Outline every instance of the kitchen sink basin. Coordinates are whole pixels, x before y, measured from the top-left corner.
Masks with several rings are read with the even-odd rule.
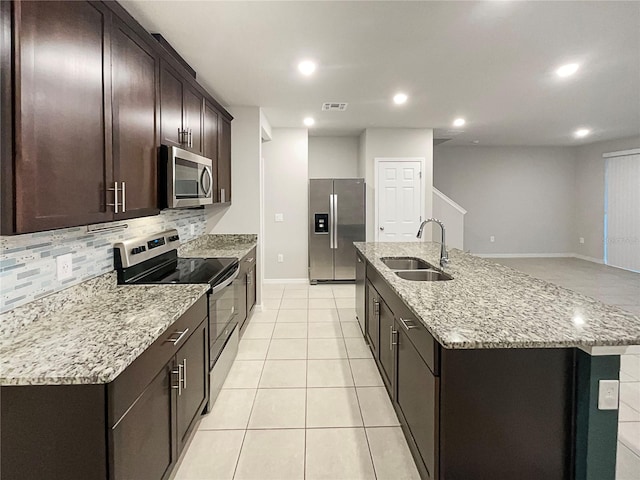
[[[427,270],[424,269],[420,270],[414,270],[396,271],[395,274],[401,278],[408,280],[415,281],[444,281],[451,280],[454,278],[446,273],[441,271],[435,270]]]
[[[428,263],[422,260],[417,258],[407,257],[386,257],[381,259],[381,261],[392,270],[410,270],[433,269],[434,267]]]

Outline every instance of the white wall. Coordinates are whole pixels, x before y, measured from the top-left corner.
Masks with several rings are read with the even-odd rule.
[[[221,233],[240,234],[245,233],[258,234],[260,225],[260,174],[261,140],[260,107],[230,107],[230,112],[234,117],[232,124],[232,201],[231,206],[215,206],[207,208],[208,218],[208,232],[213,233]]]
[[[603,261],[604,253],[604,197],[605,175],[605,161],[602,157],[603,153],[626,150],[640,147],[640,136],[635,137],[595,143],[577,148],[577,164],[575,182],[575,202],[576,206],[574,224],[574,246],[573,251],[582,256],[598,261]],[[585,240],[585,244],[579,244],[577,239],[582,236]]]
[[[264,170],[264,255],[265,279],[308,279],[308,135],[306,129],[272,128],[272,141],[263,144]],[[275,222],[275,213],[281,213],[284,217],[284,222]],[[278,263],[277,259],[278,254],[284,254],[284,263]]]
[[[452,200],[434,187],[433,192],[433,217],[441,221],[445,226],[446,234],[445,243],[448,248],[456,248],[464,251],[464,232],[465,210],[458,205]],[[436,235],[432,237],[437,240],[440,238],[440,227],[431,227],[436,229]]]
[[[309,147],[308,157],[309,159],[309,178],[357,178],[358,174],[358,145],[359,141],[358,137],[309,137],[308,143]]]
[[[575,149],[568,147],[449,147],[442,145],[435,148],[434,157],[434,186],[466,209],[464,241],[465,248],[473,253],[496,254],[560,254],[574,252],[573,233]],[[495,236],[495,242],[491,244],[489,236]]]
[[[360,138],[360,144],[359,167],[360,171],[364,170],[367,187],[366,200],[367,204],[367,232],[366,237],[367,241],[375,241],[375,157],[420,157],[425,158],[425,169],[423,173],[423,183],[425,203],[425,216],[430,217],[432,213],[432,199],[431,190],[433,183],[433,131],[429,129],[391,129],[374,128],[365,130]],[[425,231],[424,240],[430,240],[429,231]]]

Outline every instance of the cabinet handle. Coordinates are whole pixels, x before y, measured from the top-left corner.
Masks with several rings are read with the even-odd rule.
[[[412,320],[406,320],[401,317],[399,319],[403,326],[407,331],[411,329],[418,328],[417,326],[410,324],[407,322],[412,322]]]
[[[250,258],[245,261],[246,263],[250,263],[254,261],[254,258],[252,257]]]
[[[182,363],[177,364],[179,365],[177,370],[172,370],[171,374],[177,374],[178,376],[178,384],[176,385],[172,385],[171,388],[174,389],[178,389],[178,394],[180,397],[182,393],[183,377],[183,367]]]
[[[125,213],[126,211],[126,196],[125,191],[126,185],[124,181],[122,183],[121,194],[122,192],[122,212]]]
[[[183,385],[183,389],[186,390],[187,388],[187,358],[183,359],[183,375],[182,379]]]
[[[114,182],[114,188],[109,188],[106,190],[110,191],[114,191],[114,203],[108,203],[105,205],[110,206],[114,206],[114,213],[119,213],[118,208],[119,208],[118,197],[118,181]]]
[[[246,281],[247,285],[251,285],[251,276],[248,274],[246,274]]]
[[[379,320],[380,312],[380,305],[378,301],[374,300],[374,314]]]
[[[393,346],[398,344],[394,341],[394,337],[397,332],[395,330],[394,332],[393,326],[390,326],[390,350],[393,351]]]
[[[174,332],[174,335],[178,335],[178,337],[176,338],[169,338],[164,341],[165,343],[169,343],[169,342],[173,343],[174,346],[178,344],[182,338],[186,335],[190,328],[186,328],[183,332],[178,331]]]
[[[193,143],[192,130],[193,129],[189,128],[188,133],[189,143],[189,147],[192,148],[193,148]]]
[[[220,203],[225,203],[225,189],[223,188],[221,189],[220,190]]]

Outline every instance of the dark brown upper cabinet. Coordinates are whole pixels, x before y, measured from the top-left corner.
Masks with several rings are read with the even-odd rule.
[[[207,99],[204,106],[203,131],[203,155],[212,160],[212,171],[218,173],[218,130],[219,114],[217,110]],[[218,188],[218,175],[216,174],[213,182],[214,202],[217,202]]]
[[[1,159],[5,176],[11,162],[14,170],[13,199],[8,188],[3,189],[3,204],[11,203],[15,214],[3,220],[3,233],[24,233],[107,221],[113,218],[112,208],[105,204],[113,202],[113,192],[108,191],[113,179],[109,124],[111,119],[109,62],[110,58],[110,13],[99,4],[84,2],[11,2],[12,12],[3,4],[3,15],[12,14],[14,28],[13,45],[3,44],[2,49],[13,47],[14,94],[14,160]],[[9,115],[3,103],[3,124]],[[2,143],[11,142],[12,138],[5,138],[4,127]],[[4,63],[1,70],[7,72]],[[3,218],[7,212],[3,206]]]
[[[219,139],[218,150],[218,166],[217,170],[218,174],[218,195],[217,200],[221,203],[230,203],[232,198],[231,185],[231,121],[224,116],[220,116],[218,124],[219,129],[218,132]]]
[[[111,78],[112,82],[112,124],[114,171],[114,179],[119,180],[122,191],[120,197],[121,207],[116,217],[121,219],[158,214],[157,148],[159,143],[157,136],[156,121],[158,106],[157,82],[159,62],[159,57],[152,47],[131,29],[118,19],[114,18],[111,40],[112,50]]]
[[[204,96],[190,81],[186,74],[182,74],[164,59],[161,63],[160,84],[161,133],[163,144],[182,148],[198,154],[203,154],[203,147],[202,143]]]

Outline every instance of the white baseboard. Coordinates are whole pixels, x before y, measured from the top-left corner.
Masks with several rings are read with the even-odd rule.
[[[309,283],[309,279],[307,278],[301,278],[279,279],[265,279],[267,278],[263,279],[263,284],[302,284]]]
[[[582,255],[578,254],[573,254],[573,257],[587,261],[600,264],[604,264],[604,260],[592,257]]]
[[[477,253],[473,255],[483,258],[557,258],[570,258],[575,256],[575,254],[569,253],[524,253],[502,254],[485,254]]]
[[[604,264],[604,260],[574,253],[526,253],[504,254],[485,254],[477,253],[476,256],[483,258],[502,258],[506,259],[513,258],[575,258],[599,264]]]

